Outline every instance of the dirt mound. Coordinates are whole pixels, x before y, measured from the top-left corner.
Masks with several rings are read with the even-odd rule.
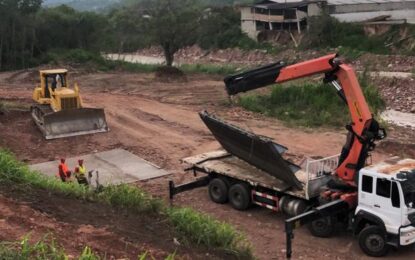
[[[396,156],[399,156],[403,158],[415,158],[415,144],[411,143],[403,143],[399,141],[395,140],[385,140],[379,144],[379,148],[382,149],[387,152]]]
[[[408,112],[415,113],[415,79],[410,78],[406,79],[388,78],[375,78],[374,81],[375,85],[379,88],[381,95],[385,101],[388,108],[403,112]]]
[[[149,213],[134,213],[124,210],[118,210],[104,204],[82,201],[67,196],[30,188],[0,184],[0,214],[1,218],[0,227],[0,238],[8,240],[14,236],[16,240],[30,232],[33,239],[41,236],[50,233],[64,246],[68,253],[81,252],[82,248],[87,245],[99,254],[109,259],[137,259],[137,255],[147,252],[156,259],[162,259],[175,252],[182,259],[205,259],[207,252],[213,260],[230,258],[223,253],[183,243],[179,245],[174,240],[183,241],[166,220],[159,216]],[[9,197],[15,199],[10,201]]]
[[[180,82],[187,81],[187,79],[183,71],[175,67],[169,66],[161,66],[163,67],[159,67],[155,73],[155,76],[157,80],[164,82],[178,81]]]

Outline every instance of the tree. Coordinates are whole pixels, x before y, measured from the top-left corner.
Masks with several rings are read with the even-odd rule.
[[[138,5],[144,20],[143,23],[146,29],[146,33],[149,38],[149,42],[161,46],[163,50],[167,66],[172,66],[174,58],[174,54],[181,48],[194,44],[197,38],[197,31],[200,21],[200,9],[196,6],[192,0],[150,0]]]
[[[32,52],[27,50],[32,50],[35,39],[34,36],[34,29],[32,21],[35,14],[41,6],[42,0],[0,0],[0,70],[7,66],[8,67],[14,68],[18,66],[24,67],[28,58],[32,58]]]

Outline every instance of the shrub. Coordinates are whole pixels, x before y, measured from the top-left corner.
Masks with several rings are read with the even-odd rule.
[[[246,109],[256,112],[262,113],[269,116],[276,117],[281,120],[292,124],[309,127],[330,126],[344,126],[350,119],[349,110],[342,100],[338,98],[335,90],[330,86],[325,84],[307,83],[297,85],[277,86],[272,87],[271,95],[249,95],[240,97],[240,105]],[[362,89],[372,112],[376,115],[384,108],[385,104],[380,95],[376,87],[372,86],[368,81],[367,76],[363,75],[360,80]]]
[[[310,29],[307,35],[307,40],[303,41],[303,47],[310,48],[324,48],[328,47],[332,48],[343,47],[360,51],[366,51],[381,54],[385,54],[389,52],[389,48],[385,47],[384,41],[385,41],[384,37],[378,36],[366,36],[362,24],[345,23],[341,22],[327,14],[323,15],[309,18]]]
[[[240,234],[230,225],[216,220],[209,216],[197,212],[189,208],[170,208],[167,213],[171,221],[176,228],[185,238],[195,242],[198,244],[206,245],[210,247],[218,247],[236,253],[239,257],[246,258],[251,258],[251,253],[249,245],[247,245],[244,237]]]

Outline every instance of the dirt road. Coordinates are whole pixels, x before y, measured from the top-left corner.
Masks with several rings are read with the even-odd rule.
[[[274,138],[278,142],[290,148],[288,152],[298,157],[311,156],[327,156],[339,153],[345,139],[345,131],[341,129],[318,129],[314,130],[289,128],[277,120],[263,117],[229,105],[220,78],[202,75],[189,75],[186,82],[160,82],[151,74],[111,73],[86,73],[79,71],[73,76],[80,84],[85,103],[90,106],[105,108],[111,130],[109,133],[49,141],[44,141],[32,122],[28,112],[10,112],[0,117],[0,146],[5,146],[17,154],[18,158],[31,163],[45,161],[63,156],[73,156],[118,147],[122,147],[172,172],[174,181],[181,182],[191,179],[190,174],[183,173],[183,166],[180,162],[180,158],[219,148],[219,144],[213,138],[198,117],[197,112],[206,109],[229,121],[260,134]],[[285,238],[283,230],[283,216],[258,208],[253,208],[245,212],[239,212],[232,209],[227,205],[220,205],[210,202],[205,188],[176,196],[175,204],[194,208],[233,224],[246,234],[253,246],[255,254],[259,259],[280,259],[284,257]],[[357,243],[349,234],[343,233],[330,240],[313,238],[304,228],[295,234],[294,255],[296,259],[366,259],[359,249]],[[0,73],[0,96],[5,99],[21,102],[30,102],[31,91],[37,75],[34,71]],[[385,158],[396,152],[415,156],[414,133],[408,133],[403,129],[397,128],[391,132],[391,142],[384,142],[373,156],[374,161]],[[137,184],[154,195],[167,198],[167,177]],[[415,252],[409,248],[391,253],[389,258],[400,259],[415,257]],[[399,142],[407,142],[406,147],[402,149]],[[1,199],[2,204],[7,204],[9,199]],[[117,236],[129,237],[129,233],[121,234]]]

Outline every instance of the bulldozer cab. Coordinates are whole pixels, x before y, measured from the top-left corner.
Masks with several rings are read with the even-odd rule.
[[[41,86],[44,98],[51,98],[50,88],[51,89],[53,93],[54,92],[56,88],[67,88],[67,75],[68,71],[64,69],[59,69],[55,70],[46,70],[40,71]]]

